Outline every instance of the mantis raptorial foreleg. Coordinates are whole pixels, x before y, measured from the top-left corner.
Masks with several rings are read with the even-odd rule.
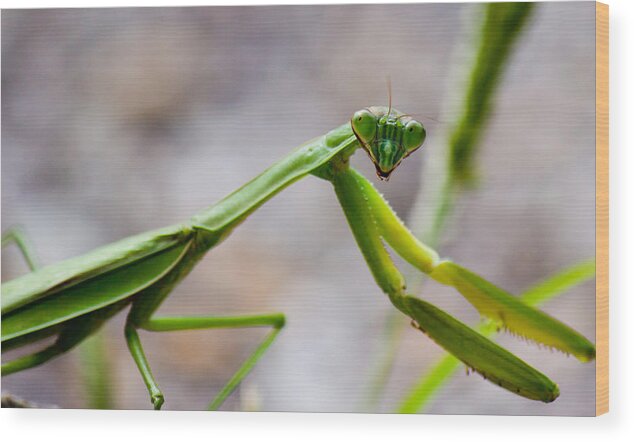
[[[595,347],[580,334],[556,319],[539,310],[530,307],[504,290],[485,280],[478,275],[448,260],[440,260],[435,252],[417,240],[402,222],[372,184],[364,177],[351,168],[347,173],[351,175],[350,186],[354,185],[357,192],[361,194],[376,225],[377,233],[401,256],[412,265],[438,282],[453,287],[465,297],[482,315],[491,319],[513,332],[573,355],[582,361],[586,362],[595,359]]]
[[[433,305],[407,294],[404,278],[394,264],[383,244],[383,239],[405,258],[427,273],[432,273],[439,264],[437,256],[413,237],[392,211],[380,195],[368,181],[354,170],[345,165],[329,177],[360,249],[377,283],[388,296],[392,304],[415,321],[414,325],[448,351],[459,356],[462,361],[496,384],[523,396],[548,402],[553,401],[559,394],[557,386],[545,376],[507,351],[483,337]]]

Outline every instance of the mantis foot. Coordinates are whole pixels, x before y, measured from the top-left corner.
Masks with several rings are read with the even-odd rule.
[[[162,406],[164,403],[164,397],[163,395],[160,391],[159,393],[155,393],[151,395],[151,400],[154,407],[154,410],[160,410]]]

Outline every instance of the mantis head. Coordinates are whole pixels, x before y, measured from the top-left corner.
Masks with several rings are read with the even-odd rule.
[[[363,148],[367,152],[375,166],[377,175],[383,180],[388,180],[390,175],[394,171],[401,161],[421,146],[425,140],[426,132],[422,124],[409,116],[390,108],[377,106],[360,110],[355,113],[350,121],[354,133]]]

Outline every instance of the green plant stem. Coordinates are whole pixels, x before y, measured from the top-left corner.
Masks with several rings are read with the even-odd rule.
[[[87,398],[87,407],[95,409],[113,409],[110,373],[110,364],[107,355],[107,342],[106,333],[103,329],[84,341],[80,347],[80,354],[81,364],[80,369],[85,388]]]
[[[364,411],[369,412],[375,411],[381,399],[386,386],[387,382],[390,377],[398,351],[398,344],[401,340],[405,329],[404,325],[407,324],[406,318],[396,310],[391,310],[386,316],[386,321],[381,335],[383,339],[381,348],[378,353],[380,357],[376,361],[372,371],[372,375],[366,395],[364,403]]]
[[[478,146],[481,136],[492,111],[494,95],[514,45],[531,13],[534,5],[530,3],[498,3],[487,5],[480,31],[479,45],[475,62],[470,75],[463,108],[454,130],[449,140],[451,182],[460,185],[470,185],[475,177],[475,168],[474,164]]]

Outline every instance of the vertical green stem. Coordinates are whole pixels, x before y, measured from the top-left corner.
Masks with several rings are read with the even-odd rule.
[[[107,356],[107,339],[105,330],[101,330],[87,339],[80,345],[81,375],[85,387],[87,404],[88,408],[101,409],[112,409],[113,405],[110,374],[110,367],[109,360]]]

